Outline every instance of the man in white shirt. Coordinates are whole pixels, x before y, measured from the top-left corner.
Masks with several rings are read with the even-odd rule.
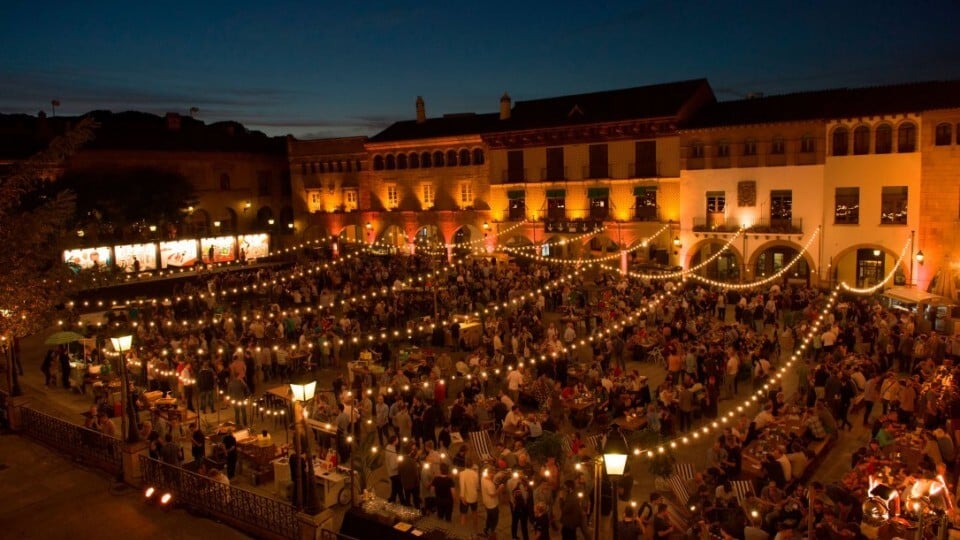
[[[724,378],[723,385],[726,396],[728,399],[732,399],[736,395],[737,389],[737,379],[740,363],[739,358],[731,346],[728,350],[727,355],[728,356],[724,372]]]
[[[516,402],[519,398],[519,390],[523,380],[523,367],[518,367],[508,373],[506,381],[509,393],[512,400]]]
[[[481,494],[482,502],[486,512],[486,517],[484,531],[484,535],[487,536],[496,531],[499,519],[500,493],[503,488],[503,484],[497,485],[492,478],[485,470],[481,479]]]
[[[764,429],[768,425],[774,422],[775,418],[772,413],[772,404],[767,404],[761,412],[756,416],[754,421],[757,431]]]
[[[459,472],[458,479],[458,487],[457,491],[460,498],[460,508],[461,524],[466,526],[467,520],[467,515],[469,512],[473,530],[477,529],[478,521],[478,500],[480,493],[480,481],[479,474],[476,469],[468,459],[465,469]]]
[[[503,432],[508,435],[515,435],[520,429],[520,425],[523,421],[523,416],[519,409],[519,406],[515,405],[511,409],[507,414],[503,423]]]

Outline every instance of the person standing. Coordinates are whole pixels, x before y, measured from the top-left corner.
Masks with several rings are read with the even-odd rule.
[[[52,368],[56,353],[53,349],[49,349],[45,355],[41,365],[41,370],[44,375],[44,385],[48,387],[55,385],[55,379],[52,374]]]
[[[194,429],[191,436],[191,452],[194,462],[201,463],[205,456],[205,448],[206,438],[202,430],[201,431],[199,420],[194,425]]]
[[[235,415],[235,423],[240,426],[247,426],[247,410],[245,402],[249,394],[248,389],[243,378],[234,376],[229,383],[227,389],[227,393],[233,404]]]
[[[392,434],[390,441],[385,450],[385,462],[387,474],[390,480],[391,490],[388,500],[391,503],[399,502],[404,505],[407,502],[403,492],[400,476],[399,467],[399,463],[402,458],[399,453],[398,444],[398,437]]]
[[[216,377],[209,361],[205,361],[202,368],[198,371],[197,386],[199,393],[199,410],[201,414],[207,412],[208,405],[211,412],[216,412],[215,405],[214,395],[216,384]]]
[[[585,538],[589,537],[586,530],[586,523],[580,501],[574,492],[575,486],[573,480],[566,480],[564,484],[564,492],[563,499],[561,503],[561,534],[562,540],[577,540],[577,530],[581,530]]]
[[[480,481],[478,472],[472,465],[472,463],[468,461],[465,468],[458,474],[458,492],[460,499],[460,518],[461,525],[466,525],[468,513],[471,517],[472,528],[475,530],[478,525],[478,502],[480,487]]]
[[[437,511],[437,517],[448,522],[452,522],[452,516],[454,496],[454,484],[453,480],[449,475],[449,466],[445,463],[441,463],[439,474],[433,478],[431,485],[435,495]]]
[[[238,450],[237,441],[232,431],[228,431],[226,435],[222,438],[222,443],[226,452],[226,460],[227,476],[230,480],[235,476],[238,457]]]
[[[484,535],[488,536],[496,531],[498,525],[499,519],[500,493],[503,488],[503,484],[498,485],[494,482],[493,478],[484,471],[481,480],[481,499],[486,512],[484,531]]]
[[[531,496],[527,491],[524,477],[521,474],[520,478],[511,478],[512,485],[510,491],[511,529],[511,536],[514,540],[520,538],[517,533],[519,528],[522,534],[523,540],[529,540],[528,526],[529,512],[529,507]]]
[[[58,350],[58,356],[60,369],[61,381],[63,388],[68,390],[71,388],[70,381],[70,358],[66,351],[65,347],[61,345]]]
[[[549,540],[550,536],[550,519],[546,504],[542,502],[536,502],[534,509],[534,513],[532,523],[534,534],[534,540]]]

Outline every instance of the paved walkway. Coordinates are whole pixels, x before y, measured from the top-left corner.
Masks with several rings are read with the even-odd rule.
[[[199,518],[179,509],[166,510],[143,502],[141,491],[123,486],[115,490],[113,479],[101,472],[86,468],[23,436],[7,434],[0,436],[0,514],[3,531],[0,536],[9,539],[44,539],[61,538],[101,540],[115,538],[160,539],[206,539],[229,540],[250,538],[227,526],[208,519]]]

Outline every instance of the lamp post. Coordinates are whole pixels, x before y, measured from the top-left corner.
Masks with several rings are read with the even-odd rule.
[[[111,340],[113,346],[117,351],[119,355],[119,367],[121,378],[121,407],[123,411],[121,418],[122,423],[121,430],[122,436],[125,441],[129,443],[137,443],[140,439],[137,424],[138,418],[134,403],[130,400],[129,391],[129,381],[125,356],[125,352],[130,350],[132,342],[132,335],[124,335],[117,337],[112,337]]]
[[[617,520],[618,516],[616,483],[617,478],[624,474],[627,458],[627,445],[617,425],[613,424],[610,431],[607,436],[603,449],[604,464],[607,474],[610,478],[611,486],[611,538],[617,540]]]
[[[914,277],[914,267],[915,257],[914,253],[915,247],[915,231],[911,229],[911,238],[910,247],[911,251],[910,260],[910,269],[909,286],[913,287],[916,283]]]
[[[309,440],[305,433],[304,412],[302,404],[313,399],[316,391],[316,380],[304,384],[290,383],[291,399],[293,404],[295,433],[294,441],[295,455],[295,470],[291,472],[294,479],[294,507],[303,510],[312,504],[311,497],[307,496],[307,482],[312,481],[312,460],[309,455]]]

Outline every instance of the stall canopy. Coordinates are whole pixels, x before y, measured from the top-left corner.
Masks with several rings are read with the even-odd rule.
[[[904,303],[932,305],[950,305],[950,300],[939,295],[923,291],[917,288],[895,287],[885,291],[882,296]]]

